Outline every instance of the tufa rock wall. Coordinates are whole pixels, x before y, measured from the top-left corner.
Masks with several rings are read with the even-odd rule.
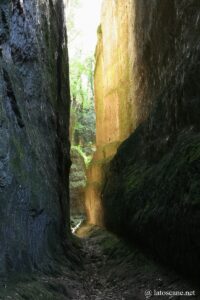
[[[102,193],[102,202],[104,213],[104,221],[107,227],[113,231],[135,241],[165,263],[189,275],[195,276],[200,274],[200,243],[198,237],[200,233],[200,131],[200,70],[199,66],[200,56],[200,45],[199,41],[200,25],[200,2],[195,0],[188,1],[162,0],[149,1],[141,0],[134,0],[135,17],[133,34],[135,42],[135,67],[133,71],[133,78],[138,78],[137,87],[135,91],[136,99],[135,105],[139,120],[137,127],[127,140],[122,143],[110,165],[106,177]]]
[[[132,71],[135,58],[135,47],[133,37],[133,22],[134,18],[133,1],[127,0],[125,2],[121,0],[116,1],[112,0],[108,2],[103,0],[101,19],[101,24],[98,29],[98,43],[96,48],[95,87],[96,130],[96,151],[87,173],[87,183],[85,200],[88,218],[89,222],[95,224],[102,224],[102,211],[100,197],[105,168],[107,164],[116,152],[119,145],[124,139],[128,137],[138,122],[136,108],[134,104],[135,87],[134,80]]]
[[[69,233],[68,216],[69,212],[68,197],[69,149],[68,136],[69,104],[70,100],[67,69],[68,65],[66,35],[64,23],[63,2],[58,0],[53,1],[33,0],[22,1],[16,0],[11,1],[3,0],[0,3],[0,123],[0,210],[1,214],[0,227],[0,274],[13,271],[24,271],[34,269],[51,270],[54,262],[52,258],[63,253],[62,245],[65,240],[65,235]]]

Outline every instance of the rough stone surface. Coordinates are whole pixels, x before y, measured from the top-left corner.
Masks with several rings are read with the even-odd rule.
[[[200,274],[200,245],[199,241],[200,227],[200,131],[200,70],[199,66],[200,52],[199,36],[200,30],[200,3],[194,0],[188,1],[158,1],[135,0],[134,4],[135,14],[135,23],[134,28],[136,56],[135,70],[138,80],[137,101],[136,106],[139,114],[140,124],[130,137],[121,145],[109,168],[102,193],[102,201],[106,226],[116,232],[133,239],[165,263],[189,275],[195,276]]]
[[[71,215],[83,214],[85,213],[84,200],[84,190],[86,183],[86,167],[83,156],[80,153],[74,146],[71,150],[71,157],[72,163],[70,171],[70,211]]]
[[[69,155],[68,132],[69,110],[69,92],[67,72],[68,65],[66,37],[64,22],[62,1],[56,0],[45,1],[41,0],[14,1],[0,0],[0,126],[0,260],[0,274],[15,271],[26,271],[32,269],[51,270],[54,263],[53,257],[57,254],[61,256],[63,252],[62,245],[69,227],[66,223],[68,216],[68,191]]]

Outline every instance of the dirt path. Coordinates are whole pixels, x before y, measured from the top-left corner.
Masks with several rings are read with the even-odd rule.
[[[84,251],[86,255],[85,258],[85,270],[82,275],[82,279],[84,283],[85,296],[78,293],[78,298],[76,299],[98,300],[104,299],[107,300],[120,299],[124,299],[122,296],[118,287],[112,283],[108,281],[106,276],[101,271],[103,266],[106,267],[106,263],[108,256],[103,253],[102,248],[96,241],[89,238],[83,241],[84,247]]]
[[[76,298],[74,300],[84,299],[89,300],[124,300],[167,299],[185,299],[189,300],[196,299],[200,299],[199,297],[174,295],[166,296],[152,295],[155,293],[162,291],[168,291],[177,292],[186,291],[193,292],[195,288],[191,286],[176,274],[157,265],[152,261],[144,256],[138,249],[131,248],[123,242],[104,230],[88,226],[82,226],[77,233],[82,238],[83,248],[83,253],[85,261],[85,269],[81,275],[81,279],[84,287],[84,292],[77,292]]]
[[[18,275],[14,282],[8,278],[1,281],[0,288],[0,300],[146,300],[150,299],[161,300],[169,299],[178,300],[187,300],[200,299],[199,293],[195,287],[184,280],[178,275],[165,268],[161,267],[149,258],[142,254],[142,252],[132,245],[127,245],[124,241],[120,240],[106,231],[96,227],[87,225],[83,225],[79,228],[77,233],[80,239],[74,239],[74,251],[69,252],[67,256],[68,258],[59,268],[55,274],[37,274],[21,278]],[[184,291],[193,292],[195,289],[196,297],[190,296],[177,296],[179,295],[164,296],[152,295],[161,292],[179,292]]]

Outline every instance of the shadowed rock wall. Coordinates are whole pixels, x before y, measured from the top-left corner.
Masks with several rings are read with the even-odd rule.
[[[132,134],[120,147],[109,167],[102,193],[102,200],[104,211],[104,220],[107,228],[136,241],[162,261],[187,274],[195,275],[200,273],[200,243],[198,237],[200,233],[200,118],[200,46],[199,42],[200,26],[200,2],[195,0],[188,1],[162,0],[147,1],[143,0],[134,0],[134,7],[135,11],[134,34],[136,55],[135,66],[132,76],[138,78],[135,101],[135,106],[141,123]]]
[[[0,4],[0,121],[0,255],[0,273],[11,271],[23,271],[36,268],[50,270],[53,265],[52,257],[63,254],[62,245],[66,232],[69,232],[69,227],[66,223],[69,214],[68,199],[69,150],[68,137],[69,105],[68,65],[66,35],[64,23],[63,5],[62,1],[56,0],[52,1],[34,0],[21,1],[17,0],[10,1],[2,0]]]

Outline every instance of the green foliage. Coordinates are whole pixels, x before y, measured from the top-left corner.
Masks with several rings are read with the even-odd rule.
[[[78,48],[73,45],[78,45],[77,40],[81,39],[81,33],[76,27],[74,20],[76,9],[80,3],[80,0],[71,0],[70,5],[70,11],[67,24],[68,28],[69,47],[70,59],[70,79],[71,101],[71,124],[70,128],[71,144],[75,146],[79,147],[84,154],[86,163],[90,159],[92,152],[92,146],[95,142],[95,120],[94,97],[94,84],[93,80],[94,66],[94,56],[90,53],[86,54],[82,52],[81,45]]]
[[[76,145],[74,145],[70,148],[72,149],[76,149],[81,156],[83,157],[86,167],[88,166],[92,158],[92,156],[90,155],[86,155],[81,146],[81,145],[74,146]]]
[[[95,116],[94,101],[93,78],[93,69],[94,63],[92,57],[83,58],[80,56],[71,60],[70,65],[71,94],[71,141],[72,145],[80,145],[85,153],[87,155],[91,155],[91,145],[95,143]]]
[[[81,52],[78,56],[78,54],[70,60],[70,72],[71,88],[72,104],[72,108],[79,106],[82,106],[84,110],[85,109],[90,108],[91,102],[94,102],[94,98],[93,77],[94,61],[93,57],[90,56],[86,57],[82,57]]]

